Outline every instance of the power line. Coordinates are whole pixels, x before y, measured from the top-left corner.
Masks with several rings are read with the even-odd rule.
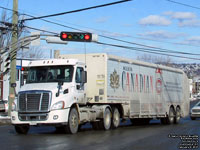
[[[14,12],[18,12],[19,11],[15,11],[15,10],[4,7],[0,6],[0,8]]]
[[[170,42],[156,40],[145,38],[130,36],[128,36],[132,38],[144,40],[157,42],[166,43],[178,45],[184,45],[188,46],[199,47],[199,46],[188,44],[183,44],[182,42],[182,44]],[[81,31],[85,32],[85,31],[77,29],[78,28],[69,27],[71,26],[62,25],[61,24],[53,22],[48,20],[42,19],[40,19],[40,20],[50,23],[57,25],[60,25],[64,27],[66,27],[70,29]],[[91,29],[102,32],[112,33],[113,32],[104,31],[106,30],[101,30],[93,28],[87,27],[82,26],[73,24],[73,25],[78,26],[85,28]],[[33,17],[34,19],[35,16],[24,13],[20,13],[18,12],[19,14],[24,15],[31,17]],[[0,8],[11,11],[12,11],[14,10],[10,9],[0,6]],[[166,0],[172,2],[174,1]]]
[[[58,35],[60,35],[58,33],[50,31],[39,29],[32,27],[26,26],[22,26],[33,30],[35,30],[39,31],[53,34]]]
[[[150,49],[145,48],[133,47],[130,48],[134,48],[140,50],[138,49],[143,50],[148,50],[158,52],[167,53],[171,53],[185,55],[190,55],[199,56],[200,54],[198,53],[190,53],[184,52],[174,51],[166,49],[159,48],[155,47],[149,46],[144,45],[135,43],[134,42],[130,42],[126,41],[113,38],[105,36],[99,35],[100,36],[114,40],[122,42],[125,42],[129,44],[132,44],[140,46],[145,46],[149,48]],[[31,29],[36,30],[53,34],[58,35],[58,33],[53,32],[45,30],[43,30],[27,26],[23,26],[28,28]],[[82,29],[81,31],[83,31]],[[127,45],[126,47],[128,47]]]
[[[87,31],[72,27],[58,23],[44,19],[39,19],[44,21],[45,21],[45,22],[53,24],[64,27],[74,30],[80,31],[83,32],[87,32]],[[130,37],[138,39],[141,39],[146,40],[159,42],[166,43],[174,44],[179,45],[184,45],[198,47],[200,46],[193,45],[183,44],[168,42],[159,41],[150,39],[138,38],[139,37],[128,36]],[[35,16],[23,13],[22,15],[24,15],[35,18]],[[108,38],[110,39],[112,38],[110,37],[102,35],[98,35],[101,37]],[[4,7],[1,7],[0,5],[0,8],[10,10],[8,11],[13,11],[12,9],[8,9]],[[120,39],[114,38],[113,37],[112,40],[118,40]],[[145,47],[149,47],[149,46],[145,45],[141,45],[140,43],[140,45]],[[139,43],[132,43],[134,42],[128,44],[136,44],[136,45]],[[151,48],[156,48],[160,49],[161,48],[155,47],[150,47]],[[109,32],[107,31],[105,32],[111,33],[113,32]],[[121,40],[121,42],[125,42],[123,41]],[[102,31],[99,30],[101,33]],[[96,29],[94,30],[96,30],[99,31]],[[86,28],[88,28],[87,26]]]
[[[73,13],[84,11],[88,10],[93,9],[104,7],[118,4],[131,1],[133,0],[120,0],[122,1],[118,1],[110,3],[100,5],[84,8],[75,10],[64,12],[53,14],[44,16],[36,17],[25,19],[23,19],[23,21],[27,21],[39,19],[51,17],[63,15]]]
[[[98,44],[110,46],[115,47],[127,49],[135,51],[138,51],[148,53],[161,55],[173,57],[181,58],[195,60],[200,60],[200,59],[191,57],[181,56],[169,54],[165,54],[158,52],[154,52],[151,50],[150,49],[148,50],[145,49],[132,47],[120,45],[112,44],[99,42],[95,42]]]
[[[171,53],[175,53],[189,55],[200,55],[200,54],[188,53],[184,52],[180,52],[172,50],[164,49],[156,47],[154,47],[142,44],[131,42],[119,39],[106,36],[102,35],[98,35],[101,37],[117,41],[126,43],[131,44],[132,44],[145,47],[151,48],[151,51],[153,47],[153,49],[157,49],[157,51],[162,52]],[[87,32],[86,31],[76,28],[68,26],[58,23],[44,19],[43,19],[36,17],[37,18],[46,22],[50,23],[64,27],[79,31],[83,32]],[[53,32],[45,30],[43,30],[27,26],[24,26],[30,29],[36,30],[49,33],[58,35],[58,33]],[[30,16],[34,18],[35,18],[34,16],[26,14],[23,14],[29,16]],[[13,10],[7,9],[11,11]]]
[[[115,47],[127,49],[131,50],[136,51],[142,52],[155,54],[168,56],[173,57],[183,58],[187,59],[196,60],[200,60],[200,59],[191,57],[181,56],[169,54],[165,54],[168,53],[175,53],[180,54],[184,55],[182,54],[193,55],[200,55],[200,54],[187,53],[181,52],[176,51],[176,52],[167,51],[163,51],[156,49],[148,48],[150,49],[145,48],[133,47],[120,45],[107,43],[99,42],[94,42],[97,44],[105,45]],[[58,33],[53,32],[45,30],[41,30],[36,28],[25,26],[26,27],[34,30],[38,30],[43,32],[47,32],[52,34],[52,33],[56,35],[58,35]]]
[[[180,52],[172,50],[160,48],[146,45],[133,42],[131,42],[115,38],[102,35],[98,35],[101,37],[117,41],[122,42],[129,44],[131,44],[145,47],[152,48],[164,51],[170,53],[178,53],[192,55],[200,55],[200,54],[196,53],[192,53]],[[84,32],[88,32],[77,28],[71,27],[58,23],[52,22],[53,21],[44,20],[46,21],[54,24],[57,25],[68,28],[79,31]],[[39,31],[41,30],[36,28],[30,27],[28,27],[28,28],[36,30],[40,30]],[[51,33],[51,32],[43,30],[40,31],[42,31]],[[52,34],[58,34],[56,33],[52,32],[54,33]]]
[[[126,43],[131,44],[132,44],[136,45],[155,49],[159,50],[159,52],[174,53],[189,55],[200,55],[200,54],[196,53],[192,53],[180,52],[172,50],[165,49],[151,46],[146,45],[133,42],[131,42],[115,38],[102,35],[98,35],[101,37],[117,41]],[[76,30],[83,32],[87,32],[83,30],[82,30],[72,27],[67,26],[62,24],[50,21],[45,19],[40,19],[50,23],[64,27],[69,28],[75,30]],[[49,33],[58,35],[58,33],[53,32],[45,30],[43,30],[27,26],[23,26],[28,28],[31,29],[36,30]]]
[[[190,5],[183,3],[178,2],[170,0],[166,0],[166,1],[177,4],[181,5],[192,8],[196,9],[200,9],[200,7],[198,7]]]

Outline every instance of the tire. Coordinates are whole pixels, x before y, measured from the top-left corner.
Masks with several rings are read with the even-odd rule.
[[[174,123],[177,124],[179,123],[181,116],[181,111],[179,107],[176,108],[176,113]]]
[[[173,124],[175,121],[175,112],[173,108],[171,107],[170,106],[169,113],[167,119],[167,124]]]
[[[120,125],[120,114],[118,110],[119,109],[115,107],[113,110],[112,121],[112,128],[115,129]]]
[[[168,125],[175,123],[175,121],[176,115],[174,110],[172,106],[171,108],[170,106],[169,113],[166,118],[161,118],[160,121],[161,119],[161,124]]]
[[[100,121],[99,124],[98,123],[100,129],[109,130],[111,127],[111,121],[112,123],[111,118],[111,112],[109,108],[106,108],[104,112],[103,120]]]
[[[71,134],[74,134],[78,132],[79,122],[78,112],[77,112],[76,108],[72,108],[70,111],[68,122],[67,129],[66,133],[67,132]]]
[[[27,134],[29,130],[30,126],[28,125],[16,125],[15,127],[15,131],[19,134]]]

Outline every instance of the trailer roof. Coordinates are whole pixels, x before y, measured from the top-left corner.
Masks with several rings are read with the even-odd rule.
[[[162,65],[155,64],[142,61],[130,59],[125,58],[117,56],[106,54],[104,55],[107,55],[108,59],[111,60],[122,62],[130,64],[134,64],[139,65],[146,66],[154,68],[159,68],[165,70],[171,71],[173,72],[184,73],[183,70],[175,68]]]

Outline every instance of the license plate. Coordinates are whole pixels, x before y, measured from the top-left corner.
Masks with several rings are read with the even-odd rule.
[[[37,122],[31,122],[28,124],[33,125],[37,125]]]

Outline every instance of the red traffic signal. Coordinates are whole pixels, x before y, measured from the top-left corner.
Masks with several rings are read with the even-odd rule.
[[[85,42],[91,42],[92,40],[92,34],[90,33],[74,32],[61,32],[60,37],[61,40],[66,41],[70,41]]]

